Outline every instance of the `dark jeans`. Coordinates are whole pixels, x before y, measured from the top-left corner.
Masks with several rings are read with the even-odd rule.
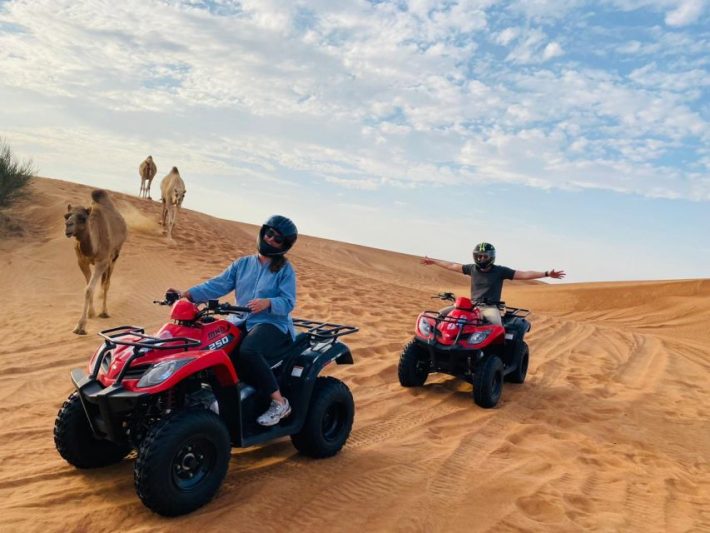
[[[271,365],[275,364],[279,359],[273,355],[283,350],[291,344],[292,340],[290,335],[281,331],[275,326],[271,324],[258,324],[247,333],[245,327],[241,326],[242,332],[247,334],[242,341],[237,353],[232,355],[239,378],[253,385],[259,390],[270,394],[278,390],[278,384],[271,369]]]

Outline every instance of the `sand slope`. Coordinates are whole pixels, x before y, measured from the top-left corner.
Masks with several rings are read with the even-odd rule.
[[[115,466],[87,473],[65,464],[56,452],[51,434],[57,410],[70,391],[69,369],[84,365],[97,344],[96,330],[129,322],[154,330],[167,320],[166,309],[150,304],[169,286],[184,288],[221,271],[234,257],[253,251],[256,228],[184,210],[179,217],[173,246],[159,236],[159,204],[119,194],[112,195],[129,222],[129,237],[115,271],[109,296],[110,319],[89,319],[86,338],[70,333],[81,312],[83,279],[74,259],[73,242],[63,236],[63,216],[67,202],[88,204],[90,187],[39,178],[31,185],[32,199],[20,203],[11,214],[25,222],[25,237],[0,239],[0,291],[4,296],[0,351],[0,529],[7,531],[174,531],[180,529],[210,531],[536,531],[681,531],[710,529],[708,397],[710,350],[710,280],[551,285],[511,284],[504,291],[507,303],[532,308],[531,365],[525,385],[506,385],[499,408],[484,411],[472,403],[469,385],[445,376],[433,376],[421,390],[405,390],[398,385],[396,367],[401,347],[411,336],[415,316],[421,309],[438,307],[430,294],[447,289],[466,294],[468,278],[417,264],[419,258],[303,236],[291,255],[299,277],[299,298],[296,316],[341,321],[359,326],[362,332],[348,339],[357,364],[328,370],[349,384],[356,400],[356,418],[352,436],[340,455],[319,462],[299,456],[287,438],[264,447],[234,450],[227,478],[212,503],[189,516],[166,520],[148,511],[134,495],[131,458]]]

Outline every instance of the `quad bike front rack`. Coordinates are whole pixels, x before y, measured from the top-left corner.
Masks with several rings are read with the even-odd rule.
[[[104,344],[97,357],[90,378],[96,379],[102,364],[109,350],[116,348],[118,345],[133,346],[133,352],[124,365],[116,380],[117,384],[121,383],[134,360],[142,355],[141,349],[160,350],[172,350],[181,349],[186,352],[189,348],[199,346],[201,341],[195,339],[184,337],[162,338],[146,335],[143,328],[132,326],[119,326],[98,332],[98,335],[104,338]],[[124,337],[131,337],[125,340]]]

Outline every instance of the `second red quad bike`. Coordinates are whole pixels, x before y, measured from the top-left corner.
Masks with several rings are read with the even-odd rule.
[[[406,387],[422,386],[431,372],[439,372],[453,375],[473,384],[473,399],[478,406],[489,408],[496,406],[501,396],[504,380],[514,383],[523,383],[527,373],[529,358],[529,350],[524,338],[531,326],[525,317],[530,313],[525,309],[506,307],[503,302],[491,302],[503,309],[502,326],[486,322],[480,311],[469,298],[461,297],[456,298],[452,293],[441,293],[435,297],[455,304],[440,311],[425,311],[418,316],[415,328],[415,336],[405,347],[400,358],[398,372],[400,384]]]
[[[185,514],[202,506],[214,496],[227,472],[232,447],[247,447],[289,435],[296,449],[305,455],[318,458],[333,456],[343,447],[350,433],[354,416],[354,402],[348,386],[336,378],[318,376],[322,369],[334,361],[338,364],[353,364],[351,352],[338,338],[356,332],[355,327],[294,318],[294,325],[305,329],[281,355],[273,368],[281,390],[292,404],[292,414],[273,427],[261,427],[255,420],[269,405],[270,397],[238,379],[230,356],[243,338],[241,330],[222,316],[233,314],[244,315],[250,310],[211,300],[204,308],[176,297],[175,293],[169,292],[160,304],[172,305],[171,320],[151,337],[135,326],[122,326],[100,332],[104,342],[93,355],[86,370],[73,369],[71,375],[75,390],[63,404],[55,420],[54,437],[57,450],[66,461],[78,468],[94,468],[120,462],[132,450],[137,450],[134,472],[135,489],[142,502],[153,511],[166,516]]]

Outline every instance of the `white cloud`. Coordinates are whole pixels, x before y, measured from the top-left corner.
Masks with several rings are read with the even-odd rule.
[[[494,41],[504,46],[506,46],[515,39],[517,38],[521,31],[517,28],[509,27],[498,33]]]
[[[546,61],[555,57],[558,57],[564,54],[564,52],[559,43],[555,42],[549,42],[545,47],[543,51],[543,60]]]
[[[677,8],[671,11],[666,14],[665,21],[669,26],[678,27],[687,25],[696,22],[702,13],[705,7],[703,0],[683,0]]]
[[[567,187],[569,182],[548,169],[579,168],[581,155],[586,175],[601,175],[599,187],[645,193],[640,173],[619,174],[625,163],[644,164],[652,175],[670,179],[664,190],[697,198],[706,195],[702,179],[690,190],[686,180],[678,181],[655,161],[680,150],[688,139],[700,146],[710,138],[708,123],[702,112],[703,88],[707,86],[707,65],[682,53],[703,55],[706,45],[691,35],[652,28],[628,42],[600,40],[599,55],[617,49],[637,57],[654,53],[654,61],[634,68],[627,77],[617,73],[627,68],[585,67],[576,40],[578,12],[586,13],[579,2],[540,1],[514,4],[504,16],[487,0],[443,4],[434,0],[411,2],[405,10],[399,3],[249,1],[212,3],[150,4],[124,2],[106,10],[102,3],[39,0],[4,3],[0,19],[24,30],[0,34],[0,95],[23,92],[55,110],[34,120],[55,131],[93,131],[103,139],[113,127],[116,139],[131,139],[132,146],[171,145],[187,150],[209,171],[227,175],[232,165],[246,164],[245,173],[275,178],[290,171],[339,186],[364,190],[470,182],[480,175],[460,166],[459,153],[487,169],[487,177],[539,187]],[[4,110],[6,129],[25,133],[18,109]],[[668,2],[620,3],[620,8],[668,10]],[[506,64],[485,49],[492,42],[511,47]],[[36,102],[22,108],[24,121],[37,106]],[[536,27],[515,17],[517,13],[540,23]],[[485,149],[502,142],[500,154]],[[477,156],[480,152],[491,158],[486,166]],[[696,12],[686,5],[683,21]],[[506,145],[517,145],[523,152],[504,150]],[[600,170],[616,165],[608,177]],[[214,156],[219,164],[204,164]],[[14,126],[6,118],[16,114]],[[696,161],[703,155],[693,148]]]
[[[523,33],[520,38],[516,47],[507,55],[506,60],[518,64],[532,64],[541,63],[565,54],[560,44],[554,41],[548,41],[548,36],[542,31],[538,29],[532,29]]]

